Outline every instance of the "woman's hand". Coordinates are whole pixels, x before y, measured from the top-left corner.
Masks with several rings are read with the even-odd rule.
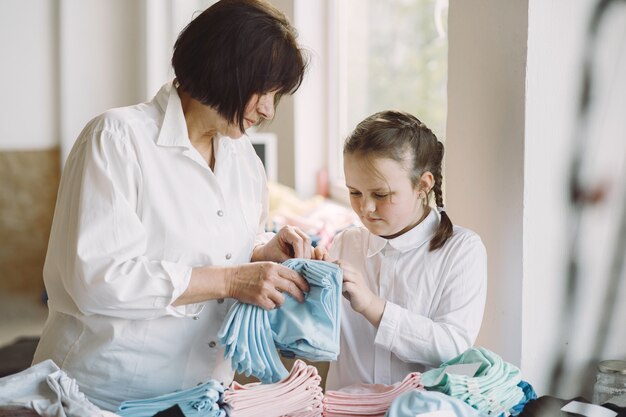
[[[340,259],[333,262],[340,266],[343,272],[343,280],[342,293],[345,298],[349,301],[351,306],[354,311],[361,314],[373,325],[378,328],[384,312],[386,301],[373,293],[362,275],[356,268],[346,261]]]
[[[298,228],[293,226],[283,226],[278,232],[270,241],[263,245],[260,245],[255,248],[252,258],[253,261],[271,261],[281,263],[290,258],[297,258],[312,259],[313,249],[311,245],[311,240],[308,235]]]
[[[242,302],[257,305],[265,309],[272,309],[282,305],[286,297],[281,293],[286,292],[302,303],[305,298],[303,293],[309,291],[309,285],[305,279],[293,270],[277,263],[269,262],[256,262],[238,266],[232,269],[227,279],[227,292],[229,297],[234,298]]]

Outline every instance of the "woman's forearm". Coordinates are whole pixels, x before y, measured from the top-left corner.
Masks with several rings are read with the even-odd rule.
[[[201,302],[209,300],[224,298],[229,297],[229,288],[230,276],[232,273],[232,268],[223,267],[209,266],[207,267],[199,267],[193,268],[191,278],[187,289],[174,301],[173,305],[176,306]]]

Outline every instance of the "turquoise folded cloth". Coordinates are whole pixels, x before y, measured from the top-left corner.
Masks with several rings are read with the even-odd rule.
[[[286,296],[284,304],[279,308],[268,311],[257,306],[236,302],[231,308],[218,334],[221,344],[225,346],[225,357],[230,358],[233,369],[239,373],[256,376],[262,383],[274,383],[286,377],[289,373],[281,363],[276,347],[285,355],[302,358],[314,361],[325,361],[336,360],[339,353],[340,312],[342,272],[338,265],[323,261],[300,259],[289,259],[282,264],[296,271],[307,280],[311,289],[305,295],[305,300],[302,304],[290,296]]]
[[[125,401],[118,407],[117,414],[122,417],[152,417],[160,411],[167,409],[177,404],[186,417],[226,417],[225,411],[220,408],[219,403],[223,398],[224,388],[218,381],[210,380],[207,382],[196,386],[192,388],[171,393],[147,399]]]
[[[435,391],[412,390],[399,396],[393,401],[384,417],[413,417],[418,416],[423,413],[440,412],[441,415],[448,415],[452,417],[486,417],[487,415],[473,408],[463,401],[451,396]]]
[[[518,385],[521,381],[521,374],[518,368],[504,360],[496,354],[484,348],[470,348],[460,355],[440,365],[441,367],[422,373],[422,382],[427,390],[441,392],[462,400],[471,406],[489,415],[511,414],[514,408],[524,397],[524,392]],[[478,368],[473,376],[452,373],[447,367],[461,364],[477,364]]]

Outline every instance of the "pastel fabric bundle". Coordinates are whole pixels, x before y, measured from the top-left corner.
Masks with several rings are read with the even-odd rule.
[[[473,408],[468,404],[463,401],[445,394],[435,391],[412,390],[400,396],[394,400],[384,417],[415,417],[425,413],[430,413],[438,410],[443,415],[448,415],[452,417],[487,417],[487,415]],[[447,411],[447,413],[442,412]]]
[[[335,391],[327,391],[323,401],[323,417],[384,416],[387,411],[394,400],[406,392],[418,389],[423,389],[421,382],[421,374],[416,372],[407,375],[403,381],[392,385],[378,384],[357,384],[348,386]]]
[[[147,399],[126,401],[120,405],[117,412],[120,417],[151,417],[160,411],[167,409],[177,404],[185,417],[226,417],[225,411],[221,409],[219,403],[223,396],[224,388],[218,381],[210,380],[187,390],[183,390]]]
[[[336,360],[339,350],[340,312],[342,270],[335,264],[323,261],[296,259],[290,259],[282,264],[301,274],[310,283],[310,290],[305,296],[305,302],[301,303],[289,296],[285,297],[285,302],[280,308],[268,311],[256,306],[238,302],[232,306],[218,334],[219,340],[225,347],[225,357],[230,358],[233,369],[248,376],[253,375],[264,383],[274,383],[286,378],[288,372],[281,362],[276,347],[290,356],[305,358],[314,361],[327,361]]]
[[[26,408],[35,411],[38,415],[49,417],[113,416],[113,414],[100,409],[90,402],[80,390],[77,381],[69,376],[52,361],[48,359],[32,366],[18,373],[0,378],[0,406],[13,406]]]
[[[271,417],[275,416],[308,417],[321,417],[323,392],[320,386],[321,379],[316,368],[306,364],[300,360],[296,360],[290,372],[286,378],[274,384],[249,383],[244,386],[234,381],[224,394],[224,405],[230,417],[254,417],[258,416]]]
[[[281,350],[312,361],[335,361],[339,353],[340,323],[340,310],[342,279],[342,271],[337,264],[321,261],[297,259],[289,259],[282,264],[297,272],[305,278],[310,285],[310,289],[306,296],[306,301],[301,303],[290,297],[286,297],[285,302],[281,308],[268,311],[269,320],[276,346]]]
[[[422,381],[426,389],[430,391],[439,391],[464,401],[473,407],[489,415],[497,415],[501,414],[510,415],[514,407],[524,399],[524,392],[518,385],[521,381],[521,374],[518,368],[511,364],[502,360],[498,355],[484,348],[470,348],[460,355],[448,361],[441,364],[439,368],[433,369],[422,374]],[[459,364],[480,364],[474,376],[455,374],[445,370],[449,366]]]

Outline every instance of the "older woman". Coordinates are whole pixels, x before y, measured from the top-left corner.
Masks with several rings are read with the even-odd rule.
[[[297,45],[295,31],[282,13],[262,0],[222,0],[204,11],[183,30],[175,45],[172,61],[176,79],[163,86],[151,102],[110,110],[89,122],[76,141],[63,172],[44,271],[45,283],[49,298],[49,316],[33,363],[51,359],[78,381],[80,388],[96,406],[113,411],[123,400],[145,398],[190,387],[211,378],[228,384],[234,375],[215,336],[234,299],[271,309],[283,303],[285,291],[301,301],[309,286],[299,274],[277,263],[291,257],[317,257],[305,233],[290,226],[271,236],[264,233],[268,199],[264,169],[244,131],[272,117],[280,96],[295,92],[302,81],[306,65],[302,50]]]

